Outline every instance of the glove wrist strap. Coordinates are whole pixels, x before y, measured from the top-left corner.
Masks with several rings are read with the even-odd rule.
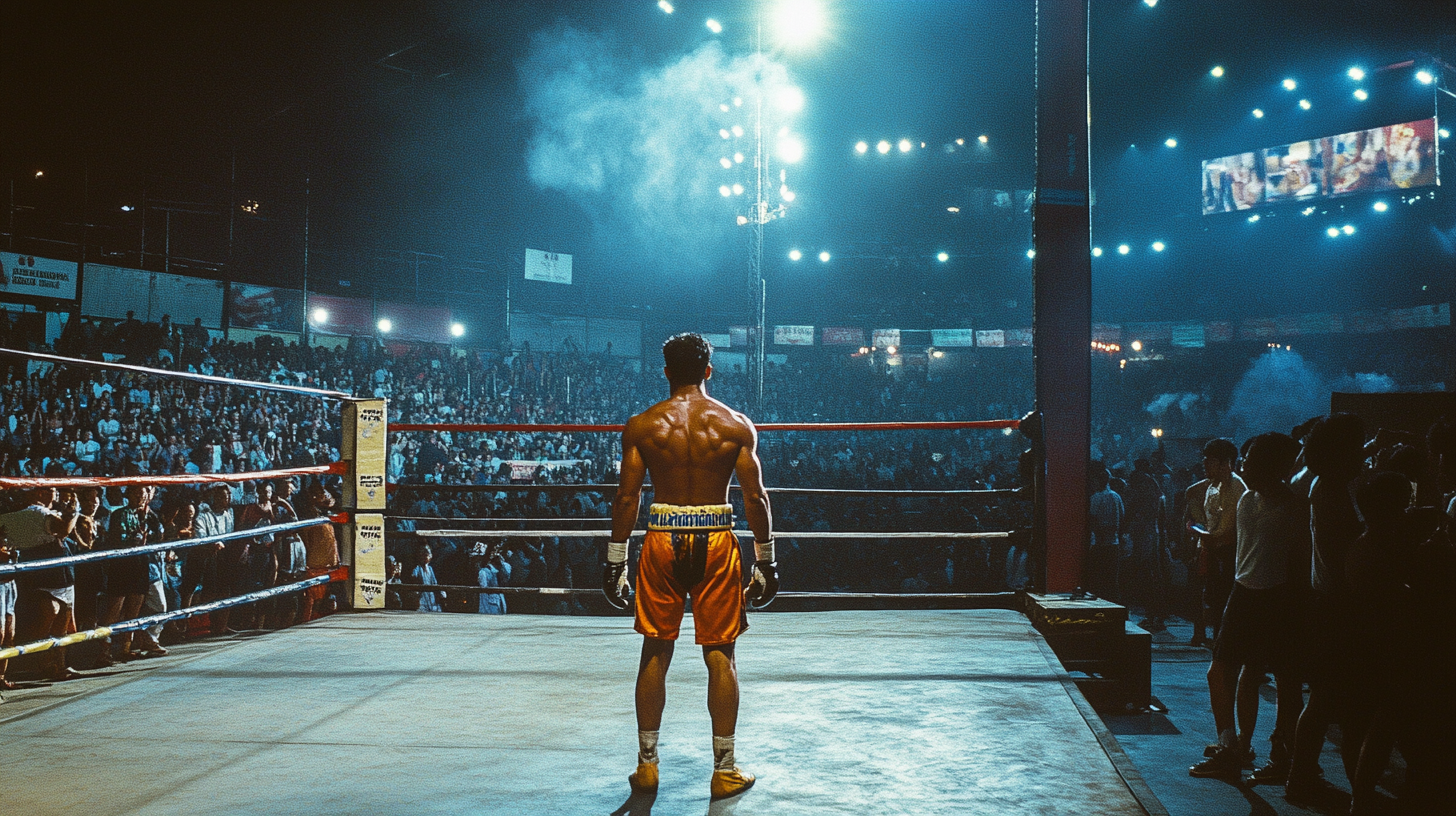
[[[766,541],[762,542],[757,540],[754,541],[755,556],[756,562],[773,562],[776,560],[775,555],[775,539],[771,537]]]
[[[625,541],[619,542],[609,541],[607,545],[607,552],[606,559],[609,564],[620,564],[626,562],[628,543]]]

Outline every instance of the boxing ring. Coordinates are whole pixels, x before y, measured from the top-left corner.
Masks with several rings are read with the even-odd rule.
[[[690,642],[691,615],[668,683],[659,792],[631,796],[626,780],[636,753],[632,692],[641,641],[628,616],[611,613],[590,575],[582,588],[389,585],[401,592],[493,593],[577,601],[576,615],[463,615],[383,611],[385,542],[564,538],[605,542],[609,519],[423,518],[389,510],[385,498],[398,491],[611,490],[613,485],[388,485],[384,473],[387,437],[392,432],[620,432],[621,425],[386,425],[384,401],[328,392],[300,394],[344,401],[344,461],[309,470],[343,477],[346,513],[300,524],[338,523],[344,531],[345,567],[305,581],[217,602],[229,606],[345,580],[353,610],[254,638],[215,642],[199,654],[10,718],[0,704],[0,735],[7,781],[0,811],[31,814],[523,813],[746,813],[1038,813],[1159,814],[1164,812],[1026,615],[1024,593],[794,592],[794,564],[783,562],[784,588],[768,613],[754,613],[737,653],[742,692],[737,744],[740,761],[760,782],[740,797],[709,804],[707,781],[712,768],[703,666]],[[779,541],[869,539],[908,547],[923,541],[1005,541],[1011,531],[788,531],[775,531]],[[763,424],[760,431],[994,430],[1017,427],[1016,419],[973,422]],[[998,498],[1015,491],[768,489],[774,494]],[[26,654],[156,624],[154,616],[9,650]],[[182,618],[209,610],[196,607],[165,614]],[[262,478],[264,474],[234,474],[212,480]]]

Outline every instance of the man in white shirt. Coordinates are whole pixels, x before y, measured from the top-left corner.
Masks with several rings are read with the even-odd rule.
[[[1205,621],[1212,623],[1215,639],[1221,626],[1222,614],[1232,588],[1236,533],[1236,508],[1246,489],[1243,480],[1232,471],[1238,455],[1237,447],[1228,439],[1213,439],[1204,445],[1203,464],[1206,477],[1186,490],[1185,529],[1195,538],[1198,548],[1198,576],[1201,588],[1191,645],[1206,644]]]
[[[1237,505],[1234,584],[1215,643],[1208,678],[1211,705],[1219,743],[1208,758],[1189,769],[1194,777],[1233,777],[1253,759],[1250,740],[1258,714],[1258,689],[1266,670],[1275,672],[1279,714],[1272,740],[1271,757],[1276,760],[1287,753],[1303,703],[1302,686],[1293,662],[1298,606],[1297,564],[1307,576],[1310,528],[1308,502],[1292,491],[1287,481],[1298,453],[1298,443],[1285,434],[1269,433],[1251,439],[1243,475],[1248,489]],[[1236,703],[1239,728],[1235,729]]]

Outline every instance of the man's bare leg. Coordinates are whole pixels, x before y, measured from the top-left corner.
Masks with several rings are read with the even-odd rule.
[[[644,637],[635,692],[635,705],[639,734],[638,768],[628,779],[635,790],[654,790],[658,784],[657,767],[658,763],[657,742],[666,696],[665,679],[671,663],[675,641]]]
[[[703,646],[704,658],[709,673],[708,688],[708,706],[712,723],[712,732],[715,737],[731,737],[735,734],[739,703],[739,689],[734,651],[734,644]]]

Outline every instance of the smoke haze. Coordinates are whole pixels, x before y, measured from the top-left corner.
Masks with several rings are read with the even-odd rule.
[[[1329,413],[1331,394],[1335,391],[1355,393],[1382,393],[1396,390],[1396,382],[1388,375],[1372,373],[1343,374],[1337,377],[1327,377],[1319,372],[1298,353],[1291,350],[1271,349],[1255,360],[1234,389],[1227,417],[1236,430],[1236,438],[1243,439],[1255,434],[1273,431],[1288,433],[1292,428],[1308,419]]]
[[[643,65],[610,36],[561,25],[534,36],[530,55],[518,68],[531,130],[527,151],[527,175],[537,187],[566,193],[584,209],[593,223],[595,243],[618,258],[631,254],[680,268],[712,266],[735,233],[734,214],[748,212],[752,202],[754,98],[760,71],[766,99],[789,84],[784,65],[752,55],[729,57],[714,40],[667,64]],[[725,200],[718,188],[740,182],[745,193]],[[739,125],[745,137],[722,139],[719,131]],[[719,161],[743,152],[744,161],[726,170]],[[773,138],[768,123],[772,105],[764,104],[766,142]],[[777,187],[777,172],[764,183]]]

